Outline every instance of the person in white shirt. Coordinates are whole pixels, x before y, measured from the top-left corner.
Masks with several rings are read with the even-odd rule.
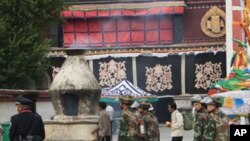
[[[111,122],[113,120],[113,116],[114,110],[112,106],[111,105],[107,105],[106,109],[105,109],[107,113],[108,111],[108,113],[110,117]]]
[[[183,140],[184,130],[183,126],[184,126],[183,120],[183,116],[182,115],[177,109],[176,103],[172,103],[168,105],[168,110],[171,114],[171,122],[167,121],[166,124],[167,126],[171,128],[171,133],[172,141],[181,141]]]

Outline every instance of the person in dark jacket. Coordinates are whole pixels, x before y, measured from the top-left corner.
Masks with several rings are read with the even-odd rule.
[[[18,113],[18,114],[13,115],[11,118],[11,124],[9,133],[10,141],[21,141],[21,140],[26,138],[29,135],[34,136],[34,135],[42,140],[45,138],[45,134],[44,125],[41,116],[37,114],[32,113],[31,109],[30,111],[30,106],[32,103],[32,101],[31,100],[24,97],[19,96],[16,100],[16,109]]]

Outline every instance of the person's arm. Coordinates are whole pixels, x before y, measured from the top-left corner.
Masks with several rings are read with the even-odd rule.
[[[128,122],[128,119],[126,118],[128,118],[126,114],[123,112],[121,117],[120,124],[120,129],[118,137],[118,141],[126,141],[126,139],[128,128],[128,124],[127,126]]]
[[[216,124],[214,120],[210,120],[207,126],[204,131],[203,136],[204,140],[207,141],[214,141],[215,140],[216,132]]]
[[[174,113],[176,114],[174,115],[176,119],[176,121],[174,124],[172,121],[171,125],[171,128],[174,129],[178,129],[182,127],[183,127],[183,115],[182,117],[181,113],[177,112],[178,113]]]
[[[100,118],[101,120],[101,115],[100,115],[97,127],[91,132],[93,134],[98,131],[101,123]]]
[[[196,115],[195,118],[196,119],[194,125],[194,136],[193,141],[201,141],[203,134],[203,132],[205,128],[205,121],[202,117],[201,115]]]
[[[16,133],[17,126],[15,120],[14,121],[12,116],[11,119],[11,124],[9,132],[9,135],[10,141],[14,141]]]

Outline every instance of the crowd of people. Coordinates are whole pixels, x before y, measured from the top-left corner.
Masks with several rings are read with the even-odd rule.
[[[142,101],[138,103],[139,102],[134,101],[132,96],[122,96],[120,99],[120,107],[122,111],[121,113],[120,126],[118,138],[118,141],[159,141],[159,126],[158,121],[155,115],[154,114],[152,105],[146,100],[142,100]],[[98,126],[96,129],[92,131],[92,134],[98,133],[98,141],[111,141],[112,137],[111,126],[111,122],[112,114],[113,110],[110,105],[108,105],[104,102],[99,102],[100,116]]]
[[[196,95],[191,98],[195,110],[194,115],[194,136],[193,141],[228,141],[230,140],[229,131],[229,122],[227,117],[223,113],[219,111],[219,107],[221,106],[221,102],[220,99],[216,98],[207,97],[203,98],[199,95]]]
[[[120,107],[122,111],[121,113],[120,126],[118,138],[118,141],[160,141],[160,134],[158,121],[153,109],[154,109],[150,102],[145,99],[138,102],[134,101],[132,96],[127,95],[120,97]],[[224,114],[219,111],[221,104],[219,99],[208,97],[203,98],[199,95],[194,95],[191,99],[194,111],[192,112],[194,117],[194,134],[193,141],[229,141],[229,122],[227,118]],[[38,139],[35,141],[42,141],[45,137],[44,125],[42,119],[37,113],[33,113],[30,109],[32,101],[26,98],[22,97],[17,97],[16,108],[18,114],[11,116],[11,124],[9,133],[10,141],[20,141],[28,136],[32,136]],[[112,139],[111,123],[112,119],[114,110],[111,106],[104,102],[99,102],[99,109],[100,113],[99,122],[97,128],[92,131],[92,135],[98,135],[98,141],[111,141]],[[171,120],[166,122],[167,127],[171,128],[171,133],[172,141],[182,141],[184,133],[184,122],[183,116],[177,108],[176,103],[170,103],[167,108],[171,115]],[[0,127],[0,135],[4,132]]]
[[[145,101],[141,101],[137,106],[130,106],[132,105],[134,101],[132,96],[122,96],[120,99],[120,104],[122,112],[121,117],[120,124],[120,128],[118,137],[118,141],[159,141],[160,139],[159,125],[156,117],[153,113],[149,111],[152,105],[146,100]]]

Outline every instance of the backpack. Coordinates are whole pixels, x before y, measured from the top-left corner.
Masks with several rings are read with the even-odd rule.
[[[184,129],[185,130],[192,130],[193,129],[194,121],[193,117],[191,113],[188,113],[184,111],[182,112],[181,113],[183,117]]]

